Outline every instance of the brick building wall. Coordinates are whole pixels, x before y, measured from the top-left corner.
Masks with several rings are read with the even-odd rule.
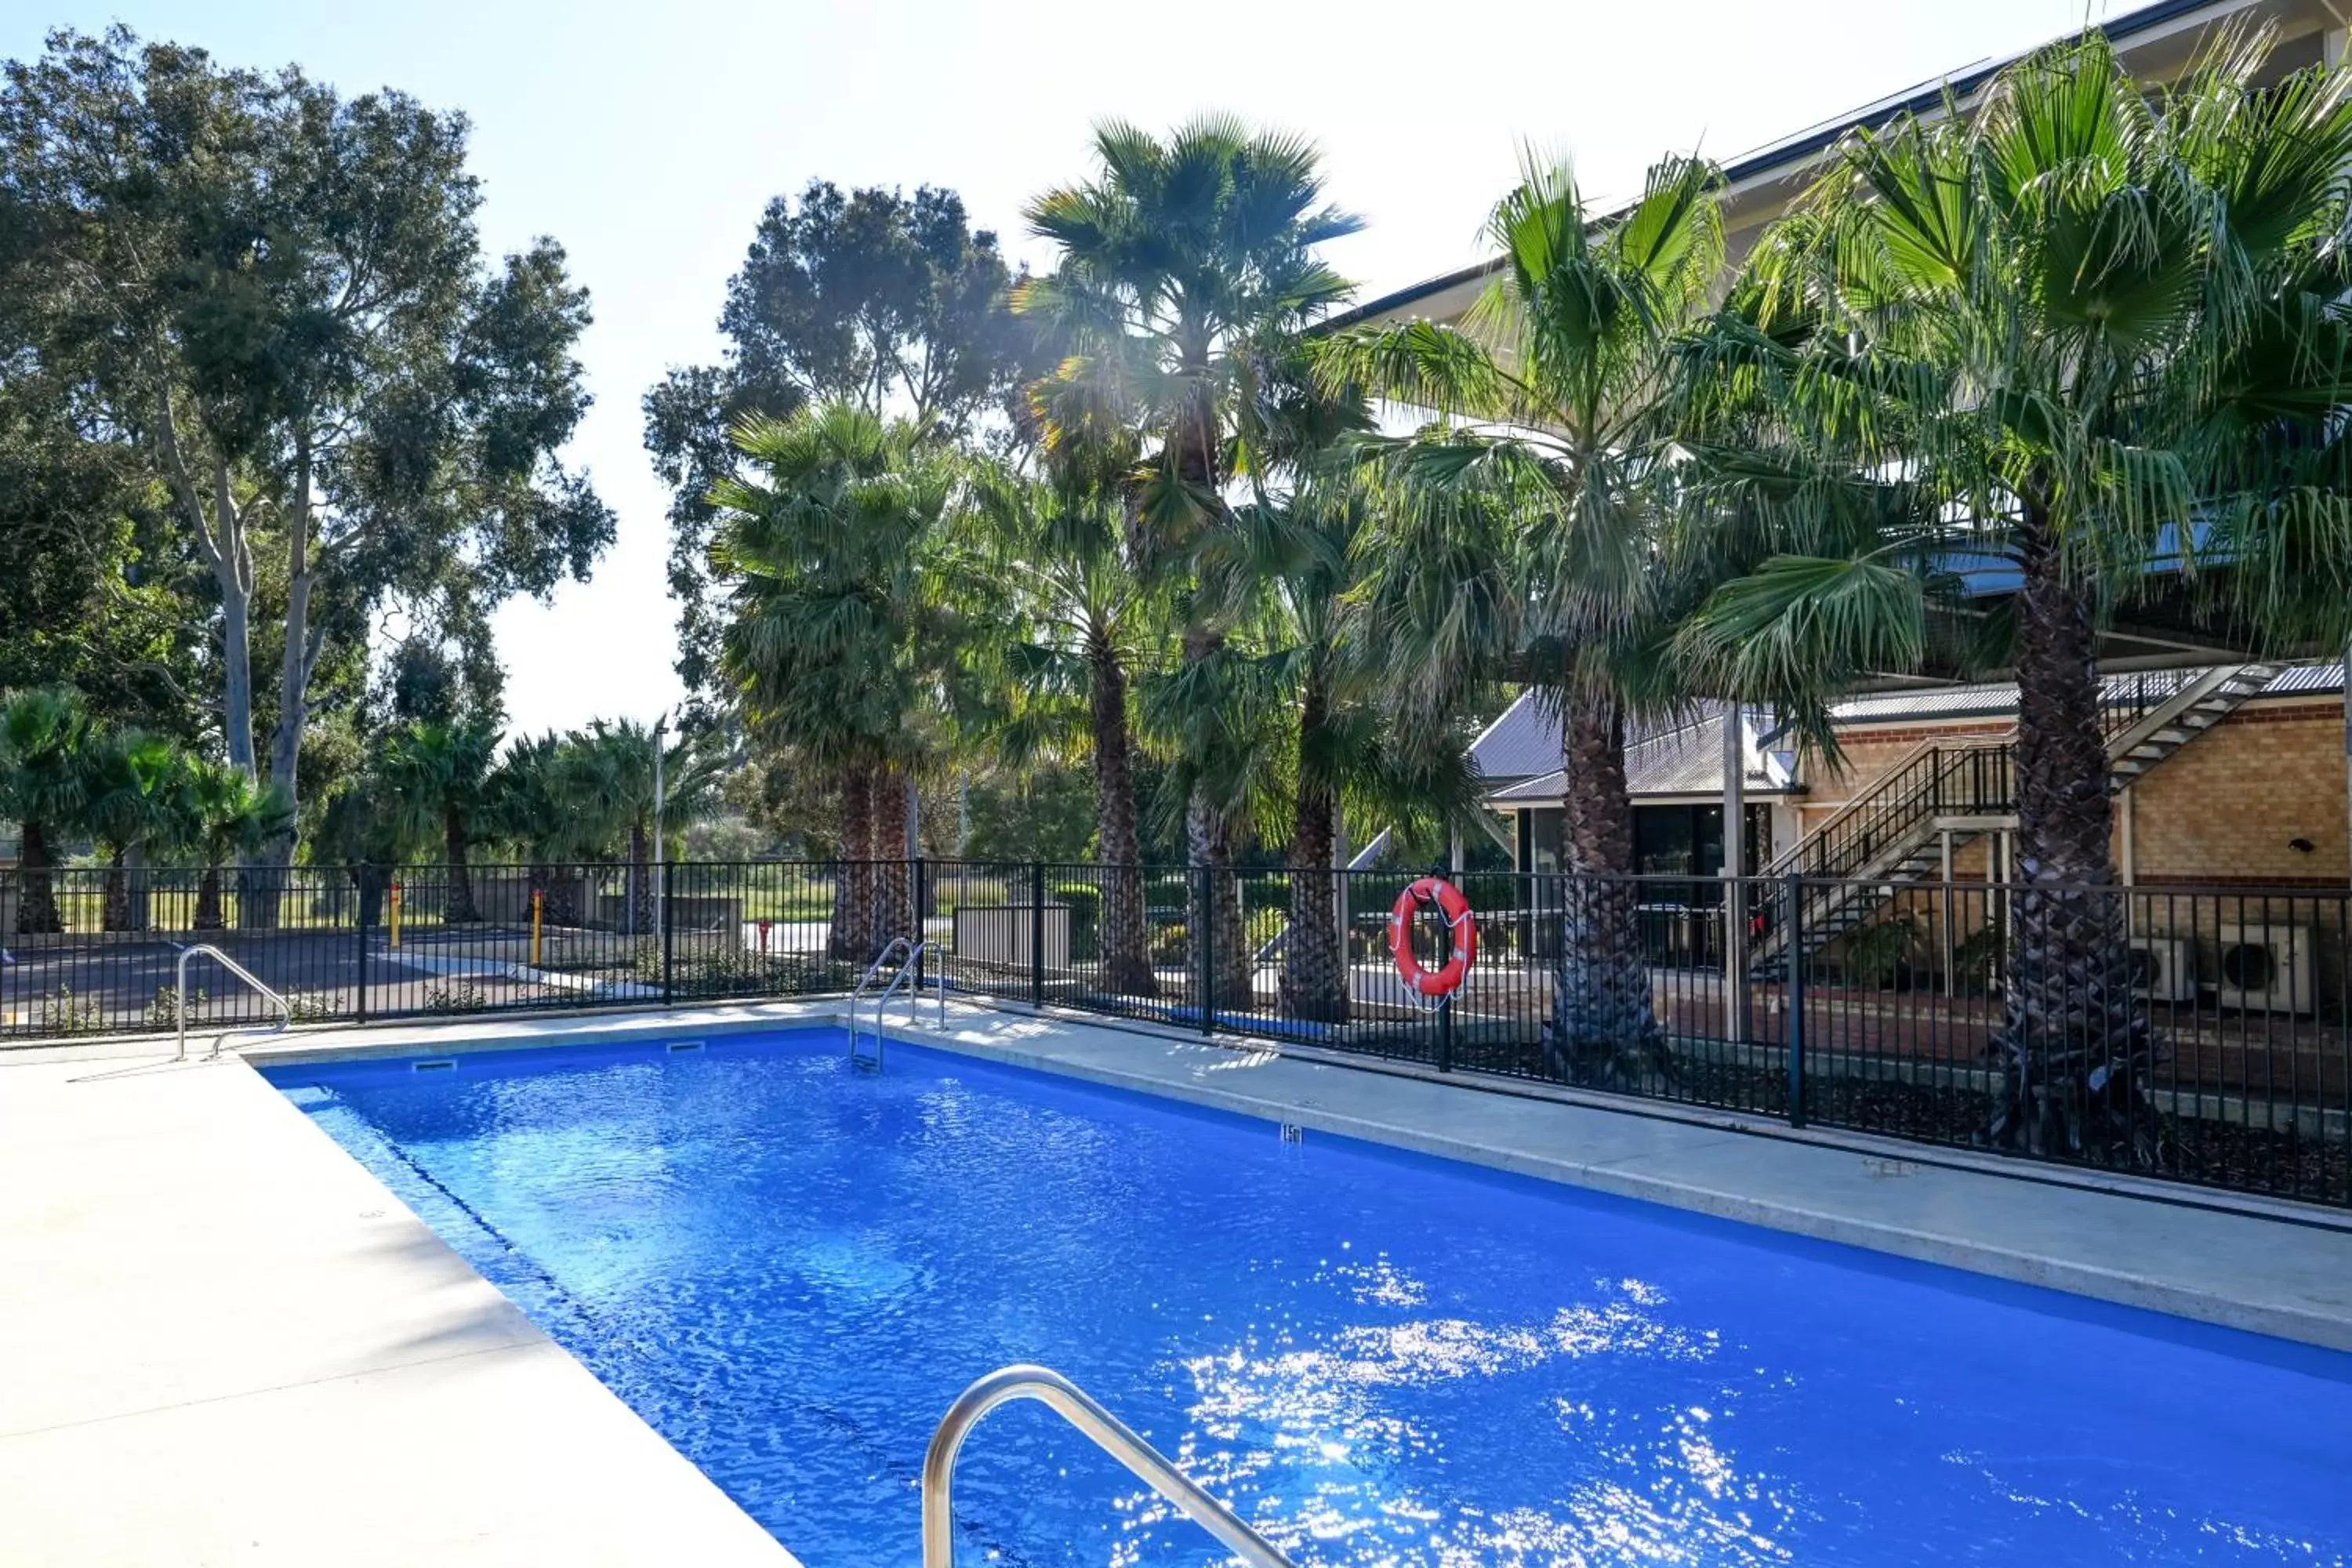
[[[2273,882],[2343,887],[2352,858],[2347,828],[2344,714],[2341,702],[2332,700],[2251,704],[2153,770],[2133,791],[2133,859],[2138,882]],[[2122,821],[2118,812],[2116,861],[2123,862]],[[2298,837],[2313,846],[2307,852],[2292,847]]]
[[[2126,816],[2118,801],[2114,853],[2118,868],[2129,864],[2138,883],[2217,882],[2344,887],[2352,877],[2352,826],[2347,824],[2344,712],[2339,699],[2254,701],[2168,758],[2133,788],[2128,855]],[[1972,721],[1945,725],[1875,730],[1846,739],[1841,771],[1832,772],[1815,757],[1803,764],[1813,787],[1797,808],[1804,831],[1812,830],[1851,799],[1867,791],[1925,741],[1952,742],[2008,734],[2012,726],[2005,721]],[[1957,875],[1981,877],[1987,865],[1987,844],[1979,840],[1956,856]],[[2292,847],[2298,838],[2312,844],[2308,852]]]

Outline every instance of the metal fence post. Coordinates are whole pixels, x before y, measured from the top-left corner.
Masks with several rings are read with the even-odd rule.
[[[914,961],[913,990],[915,1002],[919,1005],[926,977],[929,955],[926,950],[929,882],[927,861],[918,853],[910,858],[908,865],[908,887],[912,925],[910,941],[913,944]]]
[[[1792,1129],[1805,1126],[1804,1069],[1805,1041],[1804,984],[1806,955],[1803,945],[1802,902],[1803,889],[1801,873],[1791,872],[1787,879],[1787,952],[1789,955],[1789,977],[1787,994],[1789,1021],[1785,1037],[1788,1078],[1788,1118]]]
[[[664,858],[659,866],[660,874],[662,979],[662,997],[666,1006],[673,1001],[673,964],[674,893],[673,863]]]
[[[1216,1007],[1215,969],[1215,868],[1204,864],[1199,869],[1200,884],[1197,907],[1199,913],[1199,941],[1202,958],[1200,1032],[1205,1036],[1213,1034]]]
[[[358,894],[354,922],[357,940],[357,960],[355,1020],[363,1026],[368,1020],[368,977],[370,926],[369,868],[363,866],[355,869],[354,880]]]
[[[1031,996],[1033,1006],[1043,1007],[1045,1000],[1045,889],[1044,862],[1033,861],[1030,867],[1030,930],[1029,936],[1031,980]]]

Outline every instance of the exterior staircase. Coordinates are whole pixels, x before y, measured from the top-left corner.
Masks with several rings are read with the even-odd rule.
[[[1801,909],[1791,911],[1786,888],[1760,894],[1765,928],[1751,939],[1752,973],[1761,980],[1786,976],[1790,930],[1801,930],[1803,953],[1809,957],[1878,916],[1903,887],[1941,879],[1947,838],[1954,850],[1983,834],[2016,826],[2015,741],[2011,737],[1922,744],[1766,868],[1766,876],[1804,879]],[[2268,662],[2141,676],[2103,689],[2103,720],[2111,765],[2110,790],[2126,789],[2274,682],[2284,667]]]

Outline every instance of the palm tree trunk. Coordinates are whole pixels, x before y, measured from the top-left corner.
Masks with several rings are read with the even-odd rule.
[[[1254,997],[1252,955],[1244,950],[1244,925],[1232,865],[1232,829],[1224,813],[1196,783],[1188,800],[1186,820],[1188,877],[1188,932],[1192,972],[1198,980],[1213,980],[1213,1006],[1223,1009],[1247,1008]],[[1222,635],[1196,622],[1186,628],[1182,658],[1188,668],[1211,657],[1223,644]]]
[[[868,957],[900,936],[911,939],[917,928],[909,911],[911,847],[907,832],[907,790],[911,781],[898,768],[885,766],[873,773],[872,815],[873,854]]]
[[[145,931],[151,928],[152,917],[152,887],[146,847],[143,842],[133,842],[126,849],[126,931]]]
[[[1333,862],[1338,799],[1330,780],[1315,770],[1303,770],[1297,794],[1288,879],[1287,924],[1279,984],[1280,1008],[1288,1016],[1323,1022],[1345,1022],[1349,1009],[1348,974],[1337,921]],[[1328,721],[1329,700],[1328,672],[1318,667],[1308,673],[1302,694],[1300,725],[1302,756],[1318,750],[1318,738]]]
[[[473,899],[468,861],[468,839],[461,818],[456,811],[445,811],[445,841],[448,863],[448,881],[444,920],[450,924],[479,922],[479,916]]]
[[[64,931],[63,921],[55,893],[52,859],[43,824],[28,819],[21,824],[20,887],[16,930],[19,935],[59,934]]]
[[[2070,579],[2046,516],[2035,511],[2021,531],[2024,578],[2019,599],[2017,657],[2020,710],[2016,758],[2019,827],[2011,961],[2003,1026],[1993,1046],[2003,1077],[1986,1131],[1993,1143],[2112,1162],[2151,1164],[2158,1159],[2157,1121],[2144,1091],[2153,1056],[2146,1003],[2133,994],[2123,902],[2114,887],[2110,764],[2100,726],[2093,607],[2087,589]]]
[[[631,819],[629,833],[629,881],[634,929],[639,936],[657,934],[658,892],[653,884],[650,862],[649,837],[646,822],[641,816]]]
[[[109,932],[127,931],[132,929],[126,860],[127,847],[117,844],[110,853],[104,886],[101,921],[101,931]]]
[[[1114,643],[1098,630],[1089,639],[1090,712],[1097,813],[1097,853],[1102,875],[1100,928],[1103,987],[1118,994],[1150,997],[1159,990],[1148,949],[1148,930],[1128,711],[1127,675]]]
[[[839,784],[841,836],[840,857],[835,878],[828,945],[832,957],[864,963],[875,951],[870,937],[873,788],[870,770],[854,763],[841,768]]]
[[[1233,872],[1231,832],[1222,816],[1210,808],[1203,795],[1196,790],[1187,811],[1188,859],[1192,870],[1189,879],[1188,920],[1194,974],[1213,968],[1213,1005],[1220,1009],[1244,1009],[1253,1000],[1253,955],[1244,949],[1244,928],[1237,886]],[[1205,952],[1202,941],[1205,933],[1211,940]]]
[[[1633,815],[1623,766],[1624,724],[1622,706],[1613,697],[1570,690],[1561,695],[1565,820],[1564,846],[1570,875],[1561,879],[1562,939],[1547,1050],[1574,1081],[1600,1083],[1633,1080],[1671,1068],[1664,1032],[1658,1023],[1640,941],[1638,884],[1633,881]]]
[[[208,858],[198,889],[194,921],[194,930],[220,930],[224,924],[222,903],[222,863],[217,858]]]

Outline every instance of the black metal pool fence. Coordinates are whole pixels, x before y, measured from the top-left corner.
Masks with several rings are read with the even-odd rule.
[[[1434,1008],[1402,983],[1386,947],[1391,907],[1414,878],[1408,872],[1252,868],[1215,876],[1174,867],[923,860],[559,865],[0,870],[0,1039],[175,1030],[183,1013],[206,1036],[273,1022],[276,1007],[201,953],[188,961],[186,995],[174,984],[184,949],[215,945],[281,994],[297,1023],[845,994],[892,936],[920,935],[924,988],[1377,1057],[1433,1071],[1496,1075],[1957,1147],[1976,1147],[2311,1202],[2352,1206],[2352,1049],[2347,1044],[2347,891],[2339,889],[2139,887],[2076,889],[1969,881],[1468,874],[1456,879],[1476,914],[1477,958],[1458,993]],[[2108,960],[2021,970],[2020,925],[2045,930],[2051,904]],[[1435,967],[1441,927],[1420,916],[1412,937]]]

